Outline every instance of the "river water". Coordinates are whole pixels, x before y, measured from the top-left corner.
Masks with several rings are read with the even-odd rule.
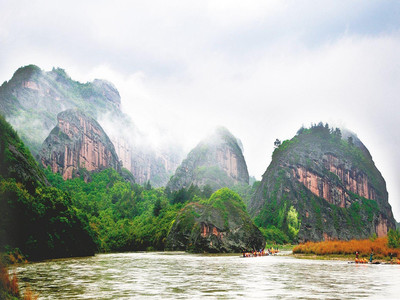
[[[175,252],[99,254],[93,257],[55,260],[29,264],[17,267],[16,270],[22,289],[28,285],[40,295],[39,299],[139,299],[152,297],[166,299],[196,299],[200,298],[237,299],[261,298],[268,299],[357,299],[362,298],[385,299],[400,299],[400,265],[356,265],[341,261],[325,261],[298,259],[288,256],[275,256],[248,258],[242,258],[237,255],[232,256],[214,255],[197,255]]]

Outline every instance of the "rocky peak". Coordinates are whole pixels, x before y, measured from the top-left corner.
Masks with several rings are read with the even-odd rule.
[[[274,151],[272,160],[263,176],[262,182],[249,204],[250,213],[258,219],[260,225],[266,226],[273,225],[285,231],[285,219],[288,208],[293,206],[299,214],[301,225],[298,237],[301,241],[310,240],[367,238],[375,233],[379,236],[385,235],[389,228],[394,228],[395,224],[386,188],[386,183],[373,161],[368,150],[354,134],[351,141],[338,130],[334,131],[325,126],[316,125],[303,130],[291,140],[285,141]],[[272,215],[278,212],[282,220]]]
[[[111,103],[114,105],[119,109],[120,109],[121,103],[121,98],[119,93],[115,86],[112,83],[105,80],[96,79],[93,81],[93,85],[100,90],[105,99],[106,99]]]
[[[236,253],[244,251],[251,251],[265,247],[265,240],[262,234],[252,221],[246,211],[244,203],[238,194],[226,188],[223,188],[215,192],[207,201],[200,203],[188,203],[179,213],[167,237],[166,246],[167,250],[172,250],[215,253],[228,252]]]
[[[211,135],[202,141],[189,153],[187,157],[178,168],[168,184],[171,190],[176,190],[184,187],[188,187],[192,184],[200,186],[209,185],[215,190],[222,187],[229,187],[239,183],[243,183],[248,184],[249,178],[247,167],[242,151],[237,139],[225,128],[220,127]]]
[[[28,65],[18,69],[18,70],[14,73],[13,78],[9,81],[15,83],[19,82],[23,82],[33,80],[33,81],[38,79],[39,77],[43,75],[43,71],[38,67],[35,65]]]
[[[95,171],[111,167],[119,171],[120,165],[116,152],[112,143],[97,121],[92,118],[87,116],[82,112],[76,109],[71,109],[59,113],[57,117],[58,123],[43,143],[40,155],[40,160],[45,167],[50,166],[53,172],[58,172],[63,175],[63,179],[69,179],[79,174],[80,169],[84,168],[88,171]]]

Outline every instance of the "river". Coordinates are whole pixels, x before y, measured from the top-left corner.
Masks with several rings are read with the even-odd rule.
[[[400,299],[400,265],[356,265],[341,261],[327,261],[299,259],[283,255],[266,257],[242,258],[237,255],[197,255],[175,252],[155,252],[139,253],[99,254],[93,257],[54,260],[23,265],[16,268],[21,287],[29,286],[40,295],[39,299],[138,299],[152,297],[166,299],[196,299],[200,298],[237,299],[261,298],[268,299],[353,299],[365,298],[382,299]]]

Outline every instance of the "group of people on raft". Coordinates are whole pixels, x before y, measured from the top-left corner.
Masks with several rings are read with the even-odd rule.
[[[355,258],[355,263],[363,264],[368,263],[368,262],[367,258],[359,258],[359,253],[357,250],[355,253],[356,257]],[[389,258],[390,256],[390,263],[393,264],[400,264],[400,259],[396,258],[397,259],[393,260],[393,253],[390,253]],[[369,262],[370,263],[374,262],[373,261],[373,254],[374,256],[373,250],[370,255]]]
[[[261,249],[257,251],[256,250],[252,252],[243,252],[243,257],[256,257],[261,256],[276,255],[279,251],[279,249],[278,248],[274,249],[272,246],[271,248],[265,249]]]

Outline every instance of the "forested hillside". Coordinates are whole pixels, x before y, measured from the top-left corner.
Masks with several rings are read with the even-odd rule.
[[[57,188],[50,186],[42,170],[38,165],[11,126],[0,115],[0,210],[1,214],[0,223],[0,251],[8,251],[18,247],[30,260],[35,260],[47,258],[92,255],[95,251],[95,245],[89,229],[87,219],[73,207],[70,196]]]

